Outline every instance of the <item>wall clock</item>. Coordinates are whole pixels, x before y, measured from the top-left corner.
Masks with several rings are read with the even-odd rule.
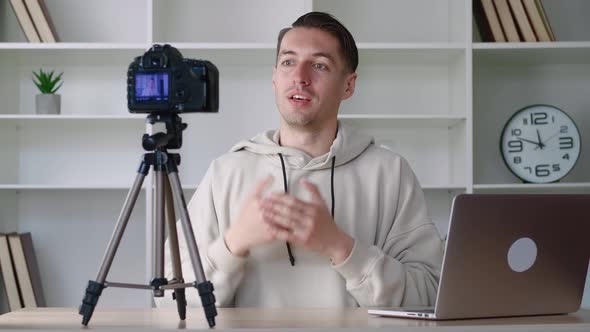
[[[501,133],[500,146],[501,153],[504,161],[512,173],[525,182],[534,183],[547,183],[559,181],[572,170],[578,160],[581,149],[581,139],[579,131],[575,123],[563,110],[551,105],[531,105],[517,111],[506,123]]]

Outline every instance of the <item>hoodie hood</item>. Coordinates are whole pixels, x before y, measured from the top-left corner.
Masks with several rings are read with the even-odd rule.
[[[287,166],[289,169],[313,170],[332,168],[332,159],[335,155],[335,167],[348,163],[358,156],[374,142],[373,137],[364,134],[338,120],[338,126],[337,135],[331,146],[329,151],[325,154],[314,158],[308,154],[302,151],[293,148],[280,146],[278,143],[279,139],[279,129],[271,130],[261,133],[250,139],[239,142],[231,148],[232,152],[243,150],[269,157],[271,162],[281,168],[280,158],[275,157],[281,153]]]

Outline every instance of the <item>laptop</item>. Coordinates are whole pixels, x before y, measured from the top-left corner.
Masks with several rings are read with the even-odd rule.
[[[369,308],[368,312],[373,315],[438,320],[556,314],[576,312],[580,308],[590,256],[590,194],[493,194],[464,194],[454,197],[447,238],[435,308]]]

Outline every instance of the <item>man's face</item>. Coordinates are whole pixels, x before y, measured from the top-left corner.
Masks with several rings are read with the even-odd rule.
[[[341,101],[350,97],[354,91],[356,74],[350,72],[340,51],[338,39],[327,32],[313,28],[293,28],[284,35],[281,43],[276,66],[273,70],[273,84],[277,106],[283,119],[287,124],[295,126],[306,126],[321,125],[327,120],[336,118],[339,107]]]

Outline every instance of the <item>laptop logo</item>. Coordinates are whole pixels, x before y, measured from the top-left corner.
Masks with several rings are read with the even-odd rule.
[[[527,237],[523,237],[515,241],[511,246],[508,252],[507,256],[508,264],[513,271],[518,272],[524,272],[530,269],[534,264],[536,260],[537,256],[537,246],[535,242],[531,239]]]

